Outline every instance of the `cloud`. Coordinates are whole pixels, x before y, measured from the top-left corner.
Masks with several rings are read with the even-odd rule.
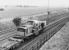
[[[48,6],[48,1],[49,1],[50,5],[49,3],[50,7],[68,7],[69,5],[69,0],[5,0],[0,0],[0,5],[21,5],[19,4],[24,5],[28,5],[41,6]]]
[[[50,0],[50,6],[53,7],[68,7],[69,5],[69,0]]]

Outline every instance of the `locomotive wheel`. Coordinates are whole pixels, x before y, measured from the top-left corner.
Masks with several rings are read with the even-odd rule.
[[[34,34],[36,35],[40,34],[39,33],[39,31]]]
[[[8,50],[13,50],[13,47],[12,47]]]

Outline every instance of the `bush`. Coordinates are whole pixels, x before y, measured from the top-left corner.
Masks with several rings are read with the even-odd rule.
[[[18,17],[13,19],[13,23],[17,26],[20,26],[21,22],[21,18]]]

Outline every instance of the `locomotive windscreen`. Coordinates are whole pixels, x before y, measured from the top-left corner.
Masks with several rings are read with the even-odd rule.
[[[33,22],[34,21],[28,21],[27,24],[31,24],[32,26]]]
[[[25,32],[25,29],[23,28],[18,28],[17,31],[24,32]]]

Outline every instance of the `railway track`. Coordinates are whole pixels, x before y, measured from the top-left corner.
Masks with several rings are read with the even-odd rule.
[[[6,39],[11,36],[17,33],[15,29],[13,29],[10,31],[8,30],[10,29],[2,31],[0,33],[0,42],[4,40],[5,39]]]
[[[51,23],[45,27],[41,32],[40,30],[40,34],[36,36],[32,35],[33,36],[29,36],[31,37],[22,44],[18,47],[12,50],[39,50],[40,47],[47,41],[58,31],[65,25],[65,23],[69,21],[69,17],[65,17],[63,18],[62,18],[56,21]]]
[[[59,20],[56,21],[51,23],[51,19],[50,22],[49,22],[50,24],[47,25],[47,27],[44,28],[43,35],[44,35],[44,33],[46,33],[47,30],[49,32],[48,34],[49,35],[50,32],[52,32],[53,33],[54,31],[53,30],[58,30],[58,28],[61,28],[64,25],[64,23],[66,23],[68,21],[68,17],[64,17],[66,15],[68,16],[68,14],[65,14],[65,15],[59,15],[59,18],[58,18]],[[29,44],[31,44],[31,43],[29,43],[31,41],[31,42],[34,41],[35,42],[34,40],[37,38],[36,43],[35,43],[36,44],[36,46],[38,45],[38,42],[40,43],[39,41],[42,41],[38,37],[40,36],[41,37],[42,35],[40,35],[37,37],[37,36],[35,36],[34,35],[30,37],[30,40],[28,39],[29,41],[25,40],[26,42],[24,44],[22,44],[23,45],[22,47],[21,46],[18,49],[14,49],[14,50],[22,50],[23,49],[24,50],[24,48],[25,48],[29,46]],[[8,32],[7,34],[4,34],[4,35],[0,36],[0,42],[2,42],[3,40],[8,38],[13,35],[17,33],[16,31],[13,32],[13,31],[12,32]],[[61,19],[59,19],[61,17],[63,16],[64,18]],[[59,27],[54,29],[55,25],[56,27]],[[50,37],[48,38],[49,39],[51,36],[53,36],[53,34],[52,35],[50,35]],[[59,24],[60,27],[57,26]],[[44,37],[44,39],[46,38]],[[32,45],[30,45],[30,46],[32,46]],[[27,50],[28,50],[28,47]],[[62,23],[60,24],[60,23]],[[57,32],[55,31],[55,32]],[[32,37],[34,37],[32,38]],[[46,41],[48,41],[46,40]],[[35,45],[33,44],[33,45]],[[25,46],[23,47],[23,46]],[[31,47],[30,48],[31,49]],[[58,16],[57,16],[58,17]],[[55,18],[56,19],[56,18]],[[53,20],[54,20],[54,19]],[[58,21],[58,22],[57,21]],[[64,22],[63,22],[64,21]],[[53,29],[52,28],[53,28]],[[51,29],[51,30],[50,30]],[[49,30],[49,31],[48,30]],[[53,32],[52,31],[53,31]],[[2,33],[2,32],[1,32]],[[54,33],[55,34],[55,33]],[[46,34],[45,34],[46,35]],[[46,37],[47,38],[47,37]],[[34,39],[34,40],[33,40]],[[38,40],[38,41],[37,40]],[[36,44],[37,43],[37,44]],[[28,45],[28,46],[27,45]],[[33,48],[33,47],[32,47]]]

